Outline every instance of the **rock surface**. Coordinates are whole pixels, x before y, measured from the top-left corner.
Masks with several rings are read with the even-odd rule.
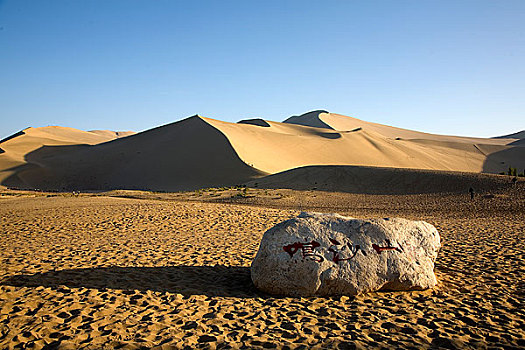
[[[297,217],[283,222],[273,227],[264,234],[257,254],[251,265],[251,276],[256,287],[263,291],[273,294],[296,296],[329,295],[352,295],[381,290],[417,290],[430,288],[436,285],[437,281],[434,272],[434,263],[440,248],[440,237],[435,227],[423,221],[413,221],[399,218],[363,220],[332,214],[302,213]]]

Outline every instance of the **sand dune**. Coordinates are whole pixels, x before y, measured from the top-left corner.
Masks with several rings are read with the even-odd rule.
[[[250,119],[232,123],[197,116],[126,137],[129,133],[96,130],[88,132],[67,128],[53,127],[25,129],[22,133],[0,143],[0,180],[3,185],[12,187],[67,190],[76,189],[144,189],[166,191],[195,189],[204,187],[240,184],[267,175],[304,167],[317,166],[344,166],[381,167],[478,173],[482,172],[495,173],[506,171],[509,166],[525,169],[525,148],[517,133],[506,138],[482,138],[436,135],[373,123],[324,111],[316,111],[289,118],[282,123],[258,119]],[[365,169],[362,173],[375,176],[381,172],[371,172]]]
[[[81,145],[79,144],[92,145],[102,143],[133,134],[133,132],[117,132],[106,130],[100,130],[89,132],[67,127],[51,126],[35,128],[29,127],[1,140],[0,145],[2,152],[0,152],[0,183],[7,185],[24,185],[18,181],[5,181],[24,169],[33,167],[28,161],[26,156],[31,153],[46,146]]]
[[[30,127],[23,130],[2,140],[0,143],[3,149],[11,155],[15,157],[24,155],[36,149],[45,145],[93,144],[96,144],[109,141],[119,137],[117,132],[107,131],[88,132],[72,128],[55,126],[49,126],[47,127],[34,128]]]
[[[353,117],[332,113],[321,110],[307,113],[300,116],[292,116],[283,122],[288,123],[316,127],[323,127],[340,131],[349,130],[353,130],[357,128],[362,128],[366,130],[373,131],[385,137],[395,139],[427,139],[439,141],[445,141],[474,143],[478,142],[488,144],[505,145],[521,137],[517,137],[518,133],[497,138],[482,138],[455,136],[441,135],[427,133],[394,127],[371,122],[364,121]]]
[[[249,121],[242,124],[235,124],[204,118],[209,123],[225,134],[243,161],[260,170],[270,174],[308,165],[352,165],[470,172],[487,172],[496,173],[507,170],[508,166],[525,168],[525,148],[520,148],[511,152],[506,152],[520,145],[512,144],[518,139],[490,139],[436,135],[403,129],[362,121],[358,119],[319,111],[288,118],[284,123],[265,121]]]
[[[45,146],[26,154],[25,159],[29,164],[5,181],[9,183],[19,183],[28,187],[64,190],[89,189],[95,190],[113,188],[164,190],[174,191],[183,189],[235,184],[265,174],[250,167],[240,160],[224,135],[208,124],[200,117],[196,116],[131,136],[104,143],[93,145]]]
[[[248,182],[248,186],[259,188],[306,190],[317,190],[363,194],[387,194],[391,195],[410,194],[460,192],[467,193],[471,186],[477,193],[487,193],[509,186],[510,181],[508,177],[489,174],[451,172],[411,169],[346,166],[306,166],[285,171]]]

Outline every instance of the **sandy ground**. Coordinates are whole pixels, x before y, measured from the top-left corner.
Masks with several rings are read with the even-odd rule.
[[[470,201],[465,195],[383,196],[340,194],[315,191],[269,190],[235,190],[227,196],[218,190],[180,194],[159,194],[144,192],[114,192],[101,195],[85,194],[78,196],[4,191],[0,193],[0,281],[0,348],[154,348],[341,348],[525,348],[525,196],[521,187]],[[309,298],[274,297],[257,291],[250,281],[249,267],[263,232],[280,221],[298,214],[298,209],[312,209],[361,217],[397,216],[425,220],[435,225],[441,233],[443,245],[436,264],[439,285],[436,289],[420,292],[380,292],[355,297]]]

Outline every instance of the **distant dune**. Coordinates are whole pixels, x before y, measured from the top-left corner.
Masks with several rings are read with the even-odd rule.
[[[196,116],[136,134],[103,130],[85,131],[60,127],[28,128],[0,142],[0,183],[7,187],[65,190],[146,189],[161,191],[189,190],[204,187],[231,185],[246,183],[294,188],[301,184],[307,188],[330,182],[329,188],[351,191],[363,191],[363,186],[386,185],[376,191],[395,191],[420,193],[429,191],[429,187],[448,189],[464,186],[464,181],[450,180],[454,176],[443,172],[484,173],[498,173],[507,170],[509,166],[516,167],[522,172],[525,167],[525,150],[522,132],[498,138],[478,138],[430,134],[378,124],[320,110],[289,118],[282,123],[258,119],[250,119],[232,123]],[[393,176],[398,181],[397,186],[386,180]],[[465,179],[465,175],[457,173],[457,179]]]
[[[89,132],[67,127],[51,126],[35,128],[29,127],[1,140],[0,145],[2,152],[0,152],[0,184],[15,187],[34,187],[38,183],[26,183],[17,178],[20,173],[39,166],[38,163],[33,164],[29,159],[31,153],[52,146],[81,145],[92,145],[110,141],[123,136],[132,135],[134,132],[116,132],[105,130],[101,130]]]
[[[525,164],[524,149],[510,145],[518,139],[494,139],[436,135],[366,122],[355,118],[318,111],[288,118],[284,123],[265,121],[267,125],[261,126],[261,121],[239,124],[234,124],[206,118],[203,119],[224,133],[244,162],[264,172],[275,173],[299,167],[311,165],[352,165],[471,172],[480,172],[497,173],[506,170],[510,166],[524,168]]]

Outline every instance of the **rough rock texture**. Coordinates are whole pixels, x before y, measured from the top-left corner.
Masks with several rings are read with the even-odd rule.
[[[352,295],[381,290],[411,290],[432,288],[437,282],[434,272],[434,262],[440,248],[440,236],[434,226],[422,221],[412,221],[400,218],[363,220],[346,217],[335,214],[302,213],[298,217],[282,222],[264,233],[257,255],[251,265],[251,275],[255,286],[263,291],[273,294],[299,296],[324,295]]]

